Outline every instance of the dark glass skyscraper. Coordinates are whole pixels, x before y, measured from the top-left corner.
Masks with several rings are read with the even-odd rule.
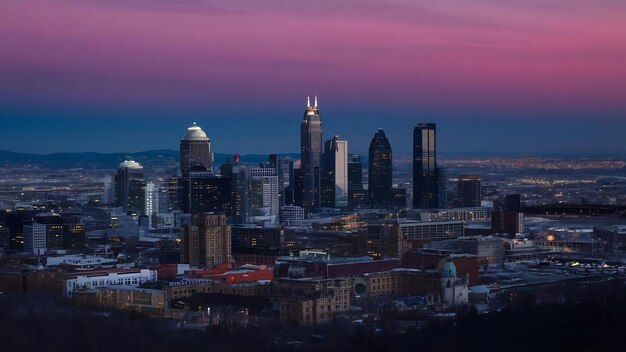
[[[382,129],[378,129],[370,144],[369,151],[369,178],[368,197],[370,207],[387,207],[391,206],[392,200],[392,150],[389,142]]]
[[[459,202],[459,207],[480,207],[481,203],[481,180],[480,176],[472,174],[463,174],[459,176],[457,184],[457,195]]]
[[[433,123],[418,123],[414,129],[413,142],[413,208],[435,208],[439,207],[439,195],[438,177],[436,157],[436,125]]]
[[[315,97],[315,101],[313,106],[311,106],[309,98],[307,98],[307,105],[301,125],[301,167],[303,175],[303,206],[308,212],[319,207],[320,179],[320,167],[322,147],[322,125],[319,112],[317,105],[317,97]]]
[[[363,207],[367,205],[366,193],[363,187],[362,166],[360,154],[350,154],[348,158],[348,207],[353,209],[359,207]]]

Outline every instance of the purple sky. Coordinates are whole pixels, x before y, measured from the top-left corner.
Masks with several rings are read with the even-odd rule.
[[[434,121],[442,125],[440,149],[454,151],[486,151],[511,141],[510,151],[526,152],[528,135],[535,127],[555,129],[552,134],[538,133],[537,152],[553,146],[556,151],[584,152],[626,150],[626,1],[532,0],[517,1],[487,0],[418,1],[390,0],[355,1],[325,0],[312,1],[234,0],[225,1],[107,0],[26,0],[0,2],[0,129],[0,149],[43,152],[69,150],[119,151],[175,147],[190,121],[199,121],[216,144],[217,151],[265,152],[298,150],[298,126],[306,95],[319,95],[326,138],[336,133],[352,142],[355,152],[364,152],[377,126],[387,129],[393,147],[402,153],[410,152],[410,131],[416,122]],[[473,126],[481,126],[476,140],[458,141]],[[105,131],[107,138],[80,138],[94,130]],[[46,137],[52,127],[64,141]],[[254,138],[262,130],[270,138],[266,142]],[[587,136],[585,132],[594,133],[593,141],[576,141]],[[17,136],[28,125],[33,135]],[[496,136],[509,128],[513,138]]]

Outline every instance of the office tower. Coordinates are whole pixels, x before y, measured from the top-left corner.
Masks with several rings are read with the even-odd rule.
[[[360,155],[356,154],[350,154],[348,157],[348,207],[352,209],[366,206],[367,202],[366,192],[363,187],[363,179],[362,172],[363,174],[361,159]]]
[[[523,233],[524,231],[525,214],[519,212],[515,212],[500,210],[491,212],[491,225],[493,234],[507,234],[512,236],[518,233]]]
[[[427,209],[439,207],[438,192],[439,194],[436,155],[436,125],[433,123],[420,123],[415,126],[413,137],[413,208],[423,208]]]
[[[143,214],[145,211],[145,189],[146,183],[144,177],[143,167],[137,162],[131,160],[127,160],[119,164],[117,172],[114,177],[115,201],[115,205],[123,208],[124,212],[135,214]]]
[[[481,203],[481,179],[479,175],[469,174],[463,174],[459,176],[457,184],[457,195],[459,202],[459,207],[480,207]]]
[[[294,171],[293,160],[289,157],[282,157],[272,153],[269,157],[269,167],[275,169],[278,177],[279,189],[279,203],[281,206],[287,204],[293,204],[293,197],[292,193],[290,194],[291,198],[286,200],[286,192],[288,188],[292,185],[294,176]]]
[[[23,223],[24,245],[24,251],[40,255],[45,254],[46,248],[46,225],[38,223],[34,221],[28,221]]]
[[[51,213],[40,213],[35,218],[35,223],[43,225],[45,229],[45,240],[46,244],[45,246],[46,250],[56,250],[64,248],[64,227],[62,218],[59,214]]]
[[[171,212],[173,209],[173,207],[171,207],[170,198],[169,188],[167,184],[159,186],[157,191],[158,193],[157,197],[158,199],[158,204],[157,211],[156,209],[157,214],[163,214]]]
[[[275,169],[270,168],[251,167],[247,169],[247,187],[249,191],[247,207],[248,209],[247,213],[248,215],[247,222],[262,221],[276,223],[279,221],[279,212],[278,177]]]
[[[369,205],[373,208],[382,208],[391,206],[392,190],[392,149],[383,129],[378,129],[370,144],[369,151],[369,170],[368,193]]]
[[[320,183],[320,174],[322,143],[322,124],[317,103],[317,97],[315,97],[315,101],[313,106],[311,106],[309,98],[307,98],[307,105],[301,125],[301,166],[303,177],[303,206],[308,212],[319,207]]]
[[[182,175],[183,175],[190,170],[193,165],[200,164],[209,170],[212,170],[212,158],[210,141],[205,132],[194,122],[191,127],[188,128],[185,136],[180,140],[180,170]]]
[[[226,177],[217,176],[210,172],[202,164],[197,164],[189,170],[183,176],[179,178],[179,186],[180,192],[179,205],[184,213],[222,212],[229,216],[231,212],[231,180]]]
[[[159,209],[159,190],[157,186],[151,181],[146,183],[145,192],[145,212],[149,217],[158,213]]]
[[[524,231],[525,214],[521,212],[521,198],[519,194],[508,194],[510,195],[505,195],[503,207],[499,210],[493,211],[491,215],[492,233],[502,233],[512,235],[519,233],[523,233]]]
[[[521,212],[521,199],[520,194],[508,194],[510,195],[505,195],[504,200],[504,204],[503,209],[504,211],[515,212]]]
[[[366,206],[367,202],[366,192],[363,187],[363,178],[362,174],[363,172],[360,154],[350,154],[348,157],[348,207],[352,209]]]
[[[304,202],[303,198],[304,192],[303,187],[304,179],[303,170],[300,168],[294,168],[294,182],[293,187],[290,187],[290,190],[293,194],[293,203],[287,205],[293,205],[301,207],[304,207]]]
[[[447,169],[444,167],[437,167],[438,191],[438,209],[448,209],[448,199],[447,176]]]
[[[231,233],[230,226],[226,224],[226,216],[223,214],[200,213],[190,215],[186,218],[182,227],[182,262],[194,266],[212,266],[231,262]]]
[[[347,141],[340,140],[338,136],[334,136],[333,139],[326,141],[324,147],[322,171],[322,181],[321,179],[322,190],[320,197],[321,206],[326,207],[333,207],[342,208],[347,207],[348,203],[348,145]]]
[[[234,160],[230,162],[224,163],[220,166],[221,175],[230,179],[231,197],[230,196],[231,209],[232,223],[237,224],[241,224],[246,222],[248,217],[248,187],[246,170],[248,166],[240,162],[238,154],[235,154]]]

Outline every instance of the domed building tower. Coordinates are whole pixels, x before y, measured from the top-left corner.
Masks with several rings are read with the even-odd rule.
[[[190,171],[190,169],[193,165],[202,164],[207,170],[212,171],[212,158],[210,140],[202,129],[194,122],[187,130],[186,135],[180,140],[180,169],[183,176]]]
[[[130,160],[126,160],[119,164],[117,171],[114,177],[114,189],[115,205],[123,208],[124,212],[133,214],[142,215],[145,213],[145,191],[146,183],[143,168],[138,162]]]
[[[439,263],[437,269],[441,274],[441,282],[442,294],[441,296],[443,303],[453,306],[467,304],[468,302],[468,293],[467,278],[457,278],[457,272],[456,267],[451,258],[444,258]]]

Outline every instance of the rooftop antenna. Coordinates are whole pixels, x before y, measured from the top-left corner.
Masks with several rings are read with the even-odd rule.
[[[314,105],[316,107],[318,107],[318,101],[317,96],[315,96]]]
[[[310,98],[311,97],[307,96],[307,107],[308,107],[312,106],[310,104]]]

